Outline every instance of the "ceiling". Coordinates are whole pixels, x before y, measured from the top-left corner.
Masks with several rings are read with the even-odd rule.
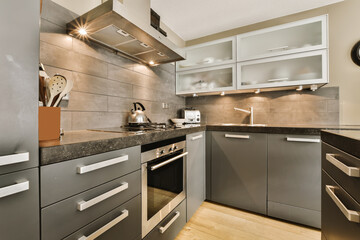
[[[182,38],[186,41],[239,27],[248,25],[312,9],[339,2],[344,0],[151,0],[151,7],[160,15],[163,22]]]

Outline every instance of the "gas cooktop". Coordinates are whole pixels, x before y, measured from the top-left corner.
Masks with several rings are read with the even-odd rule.
[[[120,133],[124,133],[143,134],[149,132],[164,131],[168,129],[173,129],[176,127],[168,125],[164,123],[148,123],[150,124],[140,125],[127,125],[118,127],[106,128],[89,129],[89,130],[94,131],[111,132]]]

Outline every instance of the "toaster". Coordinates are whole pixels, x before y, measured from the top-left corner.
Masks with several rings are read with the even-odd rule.
[[[183,109],[182,114],[182,116],[185,120],[185,124],[200,124],[201,119],[201,115],[199,110],[191,109]]]

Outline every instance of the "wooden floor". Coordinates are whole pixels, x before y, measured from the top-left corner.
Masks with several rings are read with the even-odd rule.
[[[320,231],[300,226],[245,212],[207,202],[204,202],[188,223],[184,227],[175,240],[197,240],[201,239],[208,240],[236,240],[318,240],[322,239]]]

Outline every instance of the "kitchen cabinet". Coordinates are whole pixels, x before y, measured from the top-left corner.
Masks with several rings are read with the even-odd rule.
[[[188,47],[181,50],[187,60],[180,61],[176,63],[176,71],[182,71],[201,68],[227,64],[236,62],[236,36],[230,37],[197,45]]]
[[[41,189],[41,233],[42,239],[50,239],[52,240],[63,239],[68,236],[68,239],[85,239],[80,236],[92,236],[99,231],[105,233],[98,239],[112,239],[114,235],[132,236],[127,239],[133,239],[141,234],[141,201],[132,201],[136,198],[140,199],[141,188],[140,159],[140,146],[136,146],[127,148],[58,163],[44,166],[41,167],[41,179],[40,183]],[[122,207],[119,205],[127,205],[128,200],[134,202],[128,207]],[[135,227],[128,227],[133,224]],[[136,232],[131,233],[135,228]]]
[[[187,196],[187,221],[191,220],[190,219],[205,199],[205,136],[205,132],[197,132],[199,133],[188,134],[186,140],[186,148],[188,153],[187,160]]]
[[[237,68],[237,82],[238,89],[252,89],[275,88],[294,86],[300,86],[323,85],[328,82],[327,51],[324,50],[295,54],[287,56],[282,56],[257,60],[238,63]]]
[[[176,94],[190,94],[197,93],[216,92],[221,91],[236,90],[236,64],[227,64],[229,65],[224,65],[187,71],[179,72],[176,73]]]
[[[237,61],[239,62],[276,56],[318,50],[327,48],[327,19],[327,15],[316,17],[285,24],[272,27],[251,32],[238,35],[237,38]]]
[[[175,239],[178,234],[185,225],[186,223],[186,202],[185,200],[181,203],[158,224],[144,239],[145,240],[171,240]]]
[[[40,239],[39,207],[39,187],[38,185],[39,175],[37,167],[32,169],[6,174],[0,176],[0,210],[1,214],[0,221],[0,225],[1,239],[12,240],[21,240],[25,239],[30,240],[36,240]]]
[[[217,132],[209,132],[211,136],[211,200],[216,202],[234,207],[259,213],[266,214],[267,188],[267,135],[262,133]]]
[[[319,136],[301,135],[268,134],[268,215],[279,218],[319,228],[321,223],[321,173],[321,145]]]

